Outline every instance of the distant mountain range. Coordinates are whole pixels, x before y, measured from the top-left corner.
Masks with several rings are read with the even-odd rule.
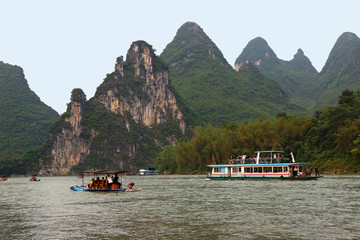
[[[291,61],[286,61],[279,59],[264,39],[259,37],[249,42],[235,62],[235,68],[237,71],[242,68],[245,63],[253,63],[263,74],[279,83],[287,92],[291,100],[298,105],[306,107],[310,113],[317,109],[321,108],[325,105],[333,105],[337,103],[338,98],[345,89],[356,90],[360,87],[360,67],[359,63],[360,55],[360,40],[355,34],[346,32],[340,36],[334,46],[324,67],[319,74],[300,48]]]
[[[15,154],[22,154],[25,150],[42,144],[47,139],[49,129],[59,115],[56,111],[42,102],[39,98],[29,87],[24,75],[22,68],[4,63],[0,61],[0,157],[12,156]]]
[[[219,49],[196,23],[191,22],[187,22],[178,30],[172,42],[168,44],[160,56],[169,66],[169,80],[186,104],[196,113],[200,116],[203,122],[208,122],[217,125],[229,122],[245,122],[263,116],[270,117],[274,117],[281,112],[303,115],[307,114],[305,109],[292,103],[289,99],[289,95],[280,84],[261,73],[253,64],[244,64],[240,71],[236,72],[228,63]]]
[[[334,105],[344,89],[349,89],[354,91],[360,88],[360,39],[353,33],[343,33],[336,42],[322,71],[319,74],[300,48],[291,61],[280,60],[264,39],[259,37],[250,41],[236,60],[234,68],[229,64],[217,46],[196,23],[188,22],[179,28],[174,38],[166,47],[160,56],[156,56],[151,45],[143,41],[134,42],[131,46],[124,62],[122,57],[117,58],[114,72],[107,75],[104,81],[98,88],[94,97],[88,100],[81,89],[74,89],[67,111],[58,118],[58,114],[44,103],[29,89],[21,68],[0,62],[0,155],[22,154],[27,149],[39,145],[47,140],[41,151],[37,151],[42,174],[66,174],[92,168],[117,167],[135,170],[144,165],[151,165],[163,146],[176,143],[190,132],[189,126],[202,125],[208,123],[218,126],[231,122],[247,122],[261,117],[274,118],[281,114],[304,116],[312,115],[315,109],[321,108],[325,105]],[[56,122],[50,127],[57,117]]]

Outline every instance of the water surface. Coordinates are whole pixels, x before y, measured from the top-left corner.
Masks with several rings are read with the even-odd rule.
[[[121,193],[101,193],[75,192],[69,189],[71,185],[81,184],[81,180],[76,177],[41,177],[41,182],[30,182],[28,178],[11,178],[6,182],[0,182],[0,239],[360,239],[360,175],[328,175],[316,181],[211,181],[202,176],[160,176],[129,176],[125,178],[125,184],[129,181],[135,182],[135,186],[143,189],[139,192]]]

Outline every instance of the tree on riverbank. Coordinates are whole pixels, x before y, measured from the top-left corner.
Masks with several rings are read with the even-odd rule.
[[[316,112],[314,117],[292,117],[281,113],[276,120],[260,118],[256,121],[252,121],[246,124],[229,123],[220,128],[209,125],[202,127],[198,126],[193,129],[193,138],[189,141],[181,141],[176,146],[167,148],[159,156],[156,164],[159,170],[171,173],[188,173],[195,172],[202,173],[208,170],[207,165],[211,164],[213,156],[216,163],[225,163],[229,156],[243,154],[252,155],[255,150],[283,150],[288,153],[293,152],[296,157],[297,161],[311,162],[325,172],[353,173],[360,171],[360,90],[354,93],[346,89],[340,97],[338,106],[323,109]]]

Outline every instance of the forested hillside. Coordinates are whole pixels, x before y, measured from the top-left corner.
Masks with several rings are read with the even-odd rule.
[[[275,53],[263,38],[258,37],[250,41],[236,60],[235,63],[235,69],[238,71],[243,68],[246,63],[253,63],[264,75],[280,84],[286,91],[292,101],[300,106],[306,107],[311,112],[315,106],[314,96],[308,91],[315,82],[318,77],[318,73],[311,63],[309,59],[305,56],[303,51],[299,49],[291,61],[286,61],[279,59]]]
[[[325,105],[335,106],[338,100],[338,96],[346,89],[354,91],[360,88],[360,40],[355,34],[348,32],[344,32],[337,40],[322,70],[319,74],[312,65],[310,60],[306,57],[300,48],[291,61],[286,61],[279,59],[264,39],[259,37],[250,41],[236,60],[234,69],[239,70],[247,63],[253,63],[265,76],[278,82],[287,92],[291,100],[295,103],[306,108],[310,113],[317,109],[321,109]]]
[[[186,173],[193,172],[202,173],[208,170],[207,165],[211,163],[212,155],[217,163],[226,163],[229,156],[241,154],[253,155],[255,150],[285,150],[288,155],[291,151],[295,154],[297,161],[311,162],[319,167],[322,172],[355,173],[360,171],[360,90],[355,93],[347,89],[340,97],[339,104],[333,107],[318,111],[314,117],[292,117],[280,114],[276,120],[260,118],[245,124],[228,124],[221,128],[214,127],[210,124],[204,127],[195,127],[194,136],[190,141],[182,141],[178,145],[165,147],[157,160],[157,166],[162,172],[173,173]]]
[[[315,82],[309,92],[318,96],[316,103],[316,108],[322,108],[323,104],[334,105],[338,101],[338,97],[343,90],[348,89],[354,91],[360,88],[360,38],[352,33],[346,32],[339,37],[329,55],[324,67],[319,75],[319,80]]]
[[[8,157],[17,154],[22,154],[26,149],[41,145],[44,142],[48,135],[48,131],[52,123],[54,123],[58,115],[56,111],[42,102],[39,98],[29,87],[24,75],[22,68],[1,62],[0,63],[0,157]]]
[[[169,80],[186,104],[196,113],[202,118],[203,122],[210,123],[218,126],[231,121],[240,122],[245,122],[261,116],[265,116],[270,118],[275,117],[277,113],[284,112],[301,115],[307,114],[302,108],[293,104],[289,101],[288,95],[278,83],[266,77],[262,74],[251,64],[246,65],[241,71],[237,72],[229,65],[218,48],[196,23],[188,22],[183,25],[178,31],[172,42],[168,44],[160,56],[169,66]]]

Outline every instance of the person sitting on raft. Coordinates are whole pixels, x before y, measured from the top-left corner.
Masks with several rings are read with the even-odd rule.
[[[107,185],[110,190],[112,183],[113,185],[113,179],[109,176],[111,175],[108,175],[106,181],[107,181]]]
[[[88,185],[88,188],[91,189],[93,188],[94,184],[94,179],[93,177]]]
[[[134,184],[135,185],[133,182],[129,182],[128,184],[128,188],[131,189],[133,189]]]

